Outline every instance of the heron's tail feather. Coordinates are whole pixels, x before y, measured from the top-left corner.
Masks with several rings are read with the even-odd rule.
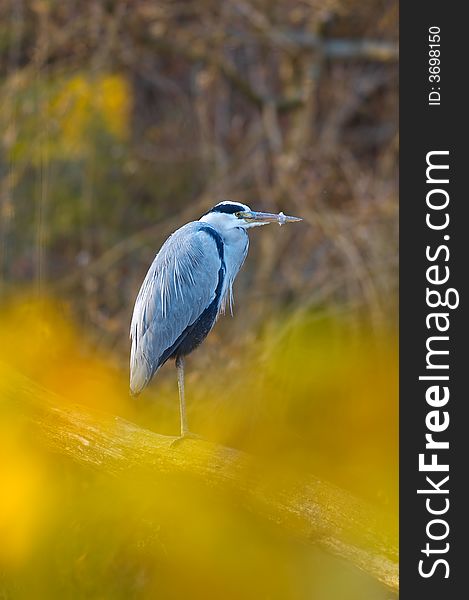
[[[133,370],[135,371],[131,371],[130,386],[130,392],[132,396],[138,396],[148,383],[148,378],[140,372]]]
[[[137,352],[133,346],[131,354],[130,369],[130,391],[133,396],[137,396],[146,386],[149,382],[154,374],[155,370],[146,358],[143,352],[139,351]]]

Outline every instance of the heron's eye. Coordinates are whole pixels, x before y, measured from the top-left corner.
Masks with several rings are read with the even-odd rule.
[[[242,217],[244,213],[241,211],[237,212],[233,214],[238,218],[242,218]]]

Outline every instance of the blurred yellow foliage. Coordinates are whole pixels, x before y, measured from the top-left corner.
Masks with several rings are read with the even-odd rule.
[[[144,396],[131,401],[127,392],[127,377],[94,353],[83,335],[77,332],[60,303],[21,299],[0,311],[0,563],[6,578],[0,589],[5,598],[130,598],[259,600],[388,600],[392,594],[352,568],[287,535],[268,520],[243,508],[236,491],[215,488],[187,475],[163,473],[148,475],[131,470],[114,479],[46,450],[30,425],[32,408],[25,404],[16,373],[44,389],[51,402],[67,406],[76,403],[129,418],[156,432],[177,433],[177,391],[157,379]],[[316,474],[385,507],[385,517],[379,525],[382,534],[396,539],[397,453],[396,349],[393,339],[345,335],[340,324],[322,324],[306,317],[298,321],[272,325],[230,374],[219,365],[198,379],[189,376],[187,388],[191,428],[209,438],[260,455],[266,467],[264,477],[273,491],[287,475],[297,479]]]
[[[70,77],[51,80],[43,79],[40,83],[25,77],[12,76],[12,81],[6,83],[5,90],[10,85],[12,94],[4,93],[5,101],[3,117],[9,121],[4,123],[0,115],[0,121],[6,133],[5,145],[10,151],[10,157],[14,160],[29,160],[38,166],[48,160],[79,159],[89,154],[95,148],[97,135],[104,133],[110,136],[117,142],[126,140],[129,132],[129,120],[131,104],[131,93],[129,85],[125,78],[120,75],[107,74],[90,76],[80,73]]]
[[[24,440],[10,419],[0,421],[0,568],[15,568],[22,564],[29,558],[35,542],[46,517],[46,506],[47,482],[43,464],[40,459]]]
[[[114,75],[107,75],[91,79],[81,74],[73,77],[62,84],[56,93],[51,96],[49,107],[49,115],[52,120],[56,120],[61,131],[64,142],[72,151],[78,154],[88,149],[88,134],[93,124],[93,120],[100,119],[106,130],[118,139],[125,139],[128,132],[128,121],[130,104],[130,91],[127,83],[122,76]]]
[[[121,377],[94,354],[85,343],[79,341],[75,329],[67,318],[66,311],[61,304],[45,300],[39,302],[32,300],[22,299],[3,310],[0,316],[0,360],[8,363],[49,390],[72,402],[111,412],[119,412],[128,416],[132,413],[127,400],[127,384]]]

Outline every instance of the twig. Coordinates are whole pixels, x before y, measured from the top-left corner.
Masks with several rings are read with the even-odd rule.
[[[288,29],[279,29],[270,22],[266,15],[249,3],[238,0],[234,5],[235,10],[247,18],[251,27],[255,29],[266,39],[274,45],[288,52],[297,53],[304,50],[319,51],[324,58],[335,59],[359,59],[378,62],[397,62],[399,54],[398,44],[390,41],[369,39],[344,39],[338,38],[330,39],[324,38],[309,31]]]
[[[397,43],[383,40],[363,39],[322,38],[311,33],[302,31],[283,31],[284,38],[288,39],[292,45],[298,49],[311,50],[319,50],[325,58],[332,59],[336,59],[365,60],[379,62],[394,62],[398,61],[399,51]]]
[[[159,36],[155,36],[152,41],[160,50],[172,54],[183,56],[185,59],[195,63],[200,62],[213,67],[220,71],[224,78],[232,84],[243,96],[259,109],[262,109],[266,103],[269,103],[277,108],[281,112],[287,112],[302,106],[303,100],[300,96],[284,97],[266,97],[255,89],[247,79],[241,75],[236,67],[224,57],[221,53],[209,48],[203,49],[200,44],[196,44],[189,38],[182,42],[173,38],[170,40]]]

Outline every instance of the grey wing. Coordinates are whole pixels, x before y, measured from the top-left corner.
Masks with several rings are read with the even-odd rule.
[[[130,335],[131,339],[130,386],[132,393],[137,394],[143,389],[160,366],[169,358],[168,351],[173,347],[184,332],[216,298],[217,287],[224,268],[223,262],[216,239],[207,230],[207,226],[194,222],[186,225],[174,233],[165,243],[155,258],[147,274],[137,297],[132,318]]]

